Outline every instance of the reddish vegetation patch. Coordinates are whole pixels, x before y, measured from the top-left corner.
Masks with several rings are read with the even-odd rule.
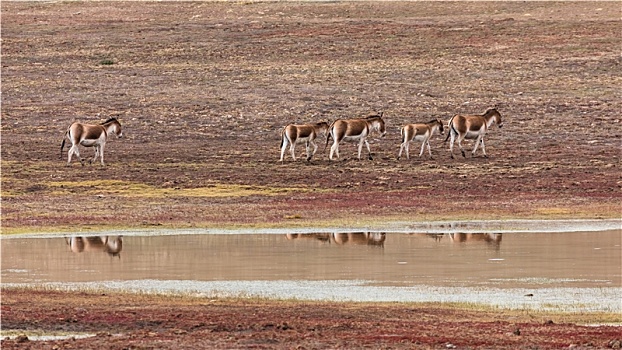
[[[220,349],[243,348],[387,348],[406,349],[414,347],[424,349],[456,348],[517,349],[552,349],[582,346],[593,348],[609,348],[621,340],[620,327],[606,326],[588,327],[570,323],[560,323],[541,316],[513,312],[472,311],[411,304],[361,304],[233,300],[211,300],[202,298],[54,292],[3,289],[2,318],[3,331],[18,329],[26,334],[34,332],[69,334],[89,333],[98,335],[84,339],[47,341],[30,341],[21,337],[1,342],[2,349],[96,348],[100,349],[141,348],[215,348]]]

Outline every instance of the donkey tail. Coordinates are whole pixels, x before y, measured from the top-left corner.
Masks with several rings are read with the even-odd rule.
[[[69,130],[67,130],[63,136],[62,142],[61,144],[60,155],[59,159],[62,159],[64,146],[65,146],[66,139],[69,132]]]
[[[459,134],[458,133],[455,129],[453,125],[453,119],[457,116],[455,115],[449,120],[448,125],[450,129],[444,141],[445,142],[447,142],[452,132],[454,132],[455,134]]]
[[[334,125],[335,121],[333,121],[330,125],[328,129],[328,131],[326,137],[326,143],[323,151],[324,153],[326,149],[332,136],[332,135],[331,131]]]
[[[281,142],[279,148],[280,149],[282,149],[285,139],[285,132],[286,128],[285,126],[281,132]]]

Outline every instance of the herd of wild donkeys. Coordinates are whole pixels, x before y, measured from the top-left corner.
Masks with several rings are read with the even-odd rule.
[[[385,124],[381,113],[366,118],[352,119],[338,119],[329,125],[327,122],[300,125],[292,124],[286,126],[283,130],[281,136],[281,154],[280,161],[283,162],[287,146],[289,145],[291,156],[295,161],[295,144],[300,143],[306,143],[307,161],[311,160],[318,147],[314,141],[320,133],[326,135],[326,148],[332,137],[333,141],[330,151],[329,159],[333,160],[334,156],[339,157],[339,145],[341,141],[358,141],[358,159],[361,159],[361,152],[364,143],[367,148],[369,160],[373,159],[367,138],[372,131],[379,132],[383,137],[386,133]],[[451,138],[450,145],[451,158],[453,158],[453,146],[456,139],[463,156],[466,156],[461,141],[465,139],[476,139],[472,154],[474,155],[480,143],[483,153],[486,158],[484,142],[484,136],[490,126],[495,123],[502,128],[501,114],[494,108],[490,108],[483,115],[454,115],[448,122],[449,133],[446,139]],[[421,157],[426,146],[431,158],[432,156],[429,140],[435,132],[444,133],[444,124],[442,120],[436,119],[427,123],[407,124],[401,128],[402,141],[397,159],[400,159],[404,150],[406,155],[409,160],[409,144],[413,141],[422,141],[419,157]]]
[[[283,162],[286,149],[289,144],[291,156],[295,161],[295,144],[300,143],[306,143],[307,161],[311,160],[318,148],[315,140],[320,133],[326,135],[326,147],[333,138],[329,159],[333,160],[334,156],[339,157],[339,144],[343,141],[358,141],[358,159],[360,159],[363,143],[367,147],[369,160],[372,159],[370,147],[367,139],[372,131],[379,132],[383,137],[386,133],[385,124],[381,113],[364,118],[352,119],[338,119],[330,124],[323,122],[312,124],[289,124],[283,130],[281,136],[281,154],[280,161]],[[78,146],[95,147],[95,154],[91,162],[95,162],[99,156],[101,162],[104,166],[104,147],[109,134],[115,134],[122,138],[122,126],[116,118],[111,118],[98,125],[75,122],[69,127],[64,136],[61,145],[61,158],[66,139],[70,140],[71,146],[68,152],[68,166],[74,153],[84,166],[84,159],[80,157]],[[461,141],[465,139],[476,139],[472,154],[474,155],[480,143],[485,157],[484,136],[490,126],[495,123],[502,128],[501,115],[495,108],[491,108],[481,115],[454,115],[448,122],[449,133],[446,140],[450,138],[450,152],[453,159],[453,146],[456,139],[463,156],[466,156]],[[402,142],[398,156],[399,160],[404,149],[409,160],[409,145],[411,141],[422,141],[422,146],[419,156],[422,157],[426,144],[430,157],[432,157],[429,140],[432,135],[437,132],[444,134],[444,124],[439,118],[426,123],[405,125],[401,128]]]

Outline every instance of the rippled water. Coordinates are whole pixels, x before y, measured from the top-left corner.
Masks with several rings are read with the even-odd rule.
[[[14,238],[2,239],[2,283],[6,285],[24,284],[39,285],[49,284],[64,288],[99,288],[199,294],[208,296],[233,295],[307,299],[373,301],[451,301],[486,303],[517,307],[536,307],[557,306],[563,309],[593,310],[598,309],[609,311],[622,310],[622,264],[621,243],[622,229],[603,231],[578,232],[440,233],[364,232],[265,234],[196,234],[82,236]]]

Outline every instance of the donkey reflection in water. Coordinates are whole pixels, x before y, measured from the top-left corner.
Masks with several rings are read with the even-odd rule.
[[[383,247],[386,237],[386,233],[380,232],[356,232],[354,233],[321,233],[299,234],[287,234],[286,236],[288,240],[301,239],[305,238],[310,239],[314,239],[322,242],[331,243],[335,243],[339,245],[362,245]]]
[[[286,149],[289,143],[290,147],[290,153],[293,160],[296,161],[295,152],[295,145],[298,143],[305,143],[307,156],[306,160],[309,162],[316,152],[318,147],[315,141],[319,134],[326,135],[329,126],[327,122],[321,122],[313,124],[304,124],[300,125],[296,124],[288,124],[283,130],[281,134],[281,146],[280,144],[281,154],[280,161],[283,162]],[[311,151],[311,146],[313,147],[313,151]]]
[[[73,236],[65,239],[70,248],[71,251],[75,253],[90,252],[104,252],[113,257],[120,257],[120,253],[122,249],[122,236],[99,236],[79,237]]]
[[[500,129],[503,125],[500,114],[495,108],[491,108],[481,115],[456,115],[451,118],[448,124],[449,130],[445,143],[450,137],[450,148],[451,158],[454,159],[453,150],[454,141],[457,139],[459,148],[464,158],[466,157],[461,142],[465,139],[476,139],[475,144],[471,154],[475,157],[475,153],[480,143],[482,148],[483,155],[487,158],[484,142],[484,137],[491,125],[495,122]]]
[[[339,119],[335,121],[330,125],[325,147],[327,147],[331,136],[333,141],[330,151],[329,159],[332,161],[335,154],[339,159],[339,144],[343,141],[358,141],[358,158],[360,161],[363,144],[367,147],[369,160],[373,160],[371,153],[369,142],[367,140],[372,131],[379,132],[382,138],[386,134],[385,123],[382,117],[384,113],[368,116],[367,118],[353,119]]]
[[[121,125],[116,118],[111,118],[98,125],[75,122],[66,131],[61,144],[61,159],[65,143],[67,137],[72,144],[68,152],[68,156],[67,165],[69,165],[74,154],[84,166],[84,159],[80,157],[79,145],[86,147],[95,147],[95,154],[90,163],[95,162],[99,156],[102,165],[105,165],[104,160],[104,147],[109,134],[113,133],[119,137],[123,137]]]
[[[502,233],[447,233],[453,243],[469,243],[482,242],[492,246],[498,249],[500,246],[502,239]]]
[[[347,244],[356,245],[361,245],[376,246],[383,247],[386,239],[386,233],[382,232],[365,232],[363,233],[333,233],[333,239],[335,243],[343,245]]]

